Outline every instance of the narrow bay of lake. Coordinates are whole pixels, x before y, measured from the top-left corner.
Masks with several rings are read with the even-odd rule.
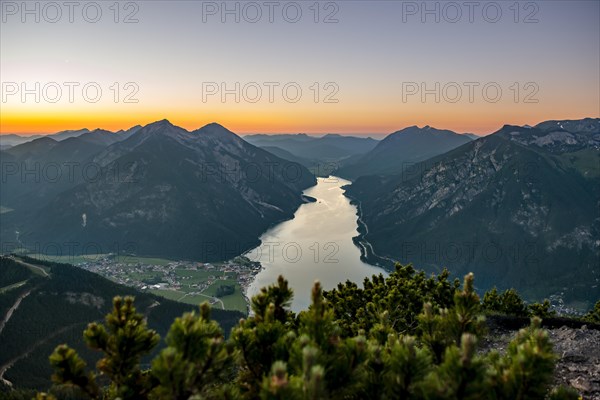
[[[261,245],[246,254],[251,260],[261,262],[263,269],[248,288],[247,295],[251,297],[259,292],[260,288],[275,283],[279,275],[283,275],[289,282],[294,294],[292,309],[298,311],[305,309],[309,306],[311,289],[315,280],[319,280],[326,290],[336,287],[339,282],[353,281],[362,286],[363,278],[380,273],[387,274],[383,269],[365,263],[360,260],[360,252],[351,239],[358,235],[356,208],[344,194],[343,186],[352,182],[336,177],[318,178],[318,184],[306,190],[305,195],[315,198],[317,202],[302,204],[296,212],[293,219],[279,224],[270,229],[261,236]]]

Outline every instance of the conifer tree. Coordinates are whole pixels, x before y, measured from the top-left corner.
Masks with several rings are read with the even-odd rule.
[[[216,322],[210,320],[210,306],[204,302],[200,307],[200,313],[192,312],[177,318],[171,327],[166,339],[167,346],[152,363],[152,374],[158,382],[150,397],[154,399],[166,399],[180,400],[187,399],[193,396],[201,396],[206,399],[216,396],[216,386],[226,382],[227,372],[232,370],[233,366],[229,351],[225,344],[222,330]]]
[[[434,369],[424,380],[420,386],[426,399],[453,399],[476,400],[490,398],[487,366],[484,359],[476,355],[477,337],[469,333],[463,333],[460,347],[453,343],[446,348],[442,363]]]
[[[237,361],[240,369],[237,379],[237,383],[244,398],[252,399],[257,397],[260,391],[263,378],[269,374],[275,361],[288,359],[291,345],[296,336],[293,328],[295,317],[289,309],[293,293],[285,279],[279,277],[277,284],[262,289],[260,293],[252,299],[251,306],[253,316],[241,321],[232,331],[232,343],[236,350]]]
[[[496,365],[498,376],[497,394],[499,398],[519,400],[532,399],[542,399],[547,393],[554,369],[555,356],[552,351],[552,346],[547,332],[541,328],[541,319],[534,317],[530,327],[520,330],[514,339],[509,344],[506,355],[500,359]]]
[[[475,291],[472,273],[466,276],[462,288],[444,278],[427,278],[410,267],[400,267],[389,278],[377,277],[365,281],[365,290],[346,283],[325,296],[319,283],[314,284],[310,308],[296,315],[288,309],[293,294],[283,277],[252,299],[252,315],[237,325],[227,341],[218,323],[211,320],[208,304],[175,320],[166,338],[166,346],[153,361],[151,370],[143,371],[140,366],[141,357],[149,353],[158,343],[158,335],[148,328],[143,317],[135,311],[132,298],[115,298],[112,312],[107,315],[105,324],[90,324],[83,334],[87,345],[103,353],[96,372],[88,371],[85,363],[74,350],[65,345],[59,346],[49,359],[55,371],[52,379],[60,387],[75,387],[83,397],[94,399],[283,399],[287,400],[346,399],[471,399],[518,400],[533,399],[574,400],[575,391],[562,388],[550,392],[555,359],[548,335],[540,326],[540,318],[534,318],[530,327],[519,332],[502,355],[495,351],[480,355],[476,350],[478,341],[484,333],[482,307]],[[400,299],[409,303],[409,310],[404,312],[392,307],[392,302]],[[350,310],[363,310],[352,323],[346,314]],[[37,399],[53,399],[51,394],[39,393]],[[335,309],[336,304],[346,307],[344,312]],[[358,300],[349,297],[358,292]],[[425,301],[418,308],[416,301]]]
[[[537,303],[529,304],[528,307],[529,315],[541,318],[548,318],[552,317],[556,315],[555,311],[551,309],[551,305],[549,300],[545,299],[542,303]]]
[[[133,304],[133,297],[115,297],[112,312],[105,317],[105,325],[94,323],[89,324],[83,335],[86,343],[91,349],[101,351],[104,355],[96,364],[99,375],[85,371],[86,364],[77,354],[74,350],[65,345],[58,346],[50,357],[50,361],[55,370],[53,381],[60,385],[67,385],[76,387],[93,399],[105,398],[136,399],[146,399],[152,386],[150,374],[140,368],[141,357],[149,353],[157,344],[160,336],[154,331],[148,328],[144,317],[137,312]],[[110,382],[105,394],[98,389],[97,377],[106,376]]]
[[[593,309],[584,316],[584,320],[591,323],[600,324],[600,299],[599,301],[595,303],[594,309]]]

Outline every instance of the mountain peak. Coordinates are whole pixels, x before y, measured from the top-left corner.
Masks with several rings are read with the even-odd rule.
[[[581,120],[554,120],[542,122],[533,127],[527,126],[504,125],[502,129],[493,134],[510,140],[526,146],[534,146],[545,150],[555,154],[561,154],[567,152],[572,152],[588,148],[600,148],[600,119],[595,119],[588,118]]]
[[[145,132],[149,133],[166,131],[169,132],[175,130],[188,132],[182,128],[172,124],[169,120],[165,119],[161,120],[157,121],[144,126],[143,128],[137,130],[137,132]]]
[[[137,138],[133,141],[136,143],[140,143],[151,137],[160,136],[175,138],[178,140],[182,140],[189,135],[189,131],[175,125],[166,119],[164,119],[146,125],[140,128],[135,128],[135,127],[116,136],[125,136],[123,140],[127,140],[131,138]]]
[[[114,132],[99,128],[97,128],[87,133],[107,134],[108,134],[112,135],[116,133]]]
[[[207,124],[201,128],[199,129],[205,129],[203,128],[210,129],[222,129],[227,130],[224,126],[216,122],[212,122]]]
[[[42,137],[35,139],[29,143],[41,144],[46,143],[54,143],[58,142],[58,141],[51,137],[47,136],[42,136]]]
[[[590,134],[595,134],[600,133],[600,118],[588,118],[590,117],[576,120],[556,120],[544,121],[534,126],[537,128],[545,131],[556,130],[563,130],[571,133]]]
[[[194,133],[206,135],[223,136],[230,136],[232,135],[237,137],[237,135],[218,123],[212,122],[198,129]]]
[[[525,128],[517,125],[506,124],[499,130],[501,131],[513,129],[517,129],[518,130],[523,129]]]
[[[390,139],[396,139],[404,135],[421,135],[428,134],[437,136],[446,134],[455,135],[459,135],[453,131],[445,130],[441,130],[431,126],[427,125],[421,128],[417,125],[413,125],[400,130],[393,133],[389,135],[383,140]]]
[[[167,119],[163,119],[154,122],[147,125],[145,126],[175,126]]]
[[[447,152],[471,141],[471,138],[448,130],[441,130],[428,126],[421,128],[415,125],[400,130],[389,135],[376,144],[375,148],[358,159],[349,162],[338,171],[339,176],[353,178],[366,175],[385,175],[400,171],[409,163],[419,162]]]

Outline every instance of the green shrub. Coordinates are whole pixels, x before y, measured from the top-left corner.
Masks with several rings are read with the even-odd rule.
[[[385,337],[389,331],[407,333],[414,333],[417,327],[419,314],[422,312],[424,303],[431,303],[433,307],[449,308],[453,306],[455,290],[460,286],[459,280],[449,281],[449,273],[446,269],[438,276],[427,277],[423,271],[416,271],[411,265],[405,266],[396,263],[395,271],[385,278],[381,275],[375,276],[371,279],[365,278],[362,289],[357,284],[350,281],[338,284],[337,288],[323,294],[333,308],[335,317],[346,335],[357,335],[361,330],[369,331],[376,327],[381,330]]]
[[[525,317],[530,315],[527,307],[515,289],[508,289],[501,294],[500,295],[495,287],[484,294],[482,306],[485,311],[499,313],[507,315]]]
[[[297,315],[288,310],[293,293],[283,277],[252,299],[252,315],[236,325],[227,341],[219,325],[210,319],[209,306],[202,304],[198,313],[187,313],[175,321],[166,338],[166,348],[153,360],[151,370],[141,370],[140,357],[150,351],[158,342],[157,335],[147,327],[142,316],[136,313],[131,298],[116,298],[113,310],[107,317],[105,325],[91,324],[85,332],[86,343],[104,354],[93,373],[75,352],[66,346],[59,346],[50,358],[55,371],[53,379],[58,387],[75,387],[81,394],[94,399],[334,399],[543,399],[549,396],[555,359],[547,333],[540,328],[540,320],[534,317],[529,328],[521,330],[502,355],[494,351],[487,354],[477,354],[476,346],[483,333],[483,317],[479,298],[475,292],[471,273],[466,277],[462,288],[447,281],[447,276],[426,278],[409,267],[400,267],[386,280],[378,276],[366,281],[364,290],[347,283],[325,295],[317,282],[313,288],[311,306]],[[570,399],[570,391],[563,390],[552,393],[553,399]],[[350,310],[363,310],[352,322],[345,314]],[[401,311],[403,303],[391,304],[401,298],[406,300],[409,310]],[[37,399],[51,399],[53,395],[39,394]],[[346,310],[335,309],[343,304]],[[425,303],[417,307],[417,300]]]
[[[543,319],[544,318],[548,318],[552,317],[556,315],[555,311],[551,310],[550,302],[546,299],[541,303],[535,303],[528,305],[529,313],[532,316],[538,317]]]
[[[594,308],[583,317],[584,321],[590,322],[593,323],[600,324],[600,301],[598,301],[597,303],[596,301]]]

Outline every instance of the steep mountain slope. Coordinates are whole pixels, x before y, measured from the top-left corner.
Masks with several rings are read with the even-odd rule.
[[[350,156],[364,153],[376,147],[379,142],[378,140],[368,137],[359,137],[335,134],[328,134],[319,139],[319,145],[329,145],[337,147],[345,151]]]
[[[123,138],[120,140],[124,140],[128,138],[134,134],[136,132],[142,128],[142,126],[141,125],[137,125],[133,127],[126,130],[120,130],[115,133]]]
[[[15,146],[43,137],[42,135],[38,135],[24,136],[13,134],[2,134],[0,137],[0,147],[6,148],[7,147],[11,147]]]
[[[52,138],[55,140],[60,141],[75,137],[78,137],[86,133],[90,132],[90,130],[86,128],[82,129],[76,130],[67,130],[52,134],[48,136]]]
[[[56,346],[63,343],[68,343],[85,354],[88,360],[97,360],[98,354],[87,349],[83,342],[82,333],[88,323],[102,320],[112,307],[112,298],[117,295],[132,295],[136,297],[136,306],[148,319],[150,327],[158,331],[163,340],[172,320],[195,307],[175,302],[114,283],[100,276],[70,265],[49,263],[28,259],[23,260],[0,256],[0,349],[0,378],[16,387],[45,389],[49,387],[51,371],[47,358]],[[224,328],[227,333],[243,314],[237,312],[214,309],[211,314]]]
[[[600,296],[598,263],[600,259],[600,179],[600,119],[592,120],[592,129],[569,132],[552,124],[543,124],[538,128],[506,126],[494,134],[477,140],[415,166],[401,174],[384,177],[361,177],[348,188],[346,194],[360,203],[362,218],[368,228],[362,227],[363,237],[359,239],[370,251],[368,257],[375,259],[373,252],[382,260],[393,259],[426,267],[433,271],[447,266],[456,277],[473,270],[483,289],[493,284],[505,287],[516,287],[531,297],[538,298],[562,291],[570,299],[591,300]]]
[[[18,230],[20,246],[35,243],[77,243],[81,252],[84,244],[92,243],[104,252],[114,252],[125,247],[138,254],[180,259],[219,260],[231,258],[258,244],[258,237],[272,224],[291,217],[302,201],[301,191],[315,183],[315,178],[306,168],[281,159],[248,143],[218,124],[211,124],[191,133],[164,120],[145,126],[126,140],[114,143],[93,156],[89,161],[100,170],[94,177],[62,191],[38,207],[23,207],[9,202],[5,205],[16,210],[2,216],[2,241],[15,243]]]
[[[303,165],[308,168],[312,166],[318,162],[313,160],[306,159],[296,156],[288,151],[278,147],[274,146],[261,146],[261,148],[276,156],[285,160],[289,161]]]
[[[425,160],[453,149],[471,141],[471,136],[461,135],[448,130],[440,130],[427,126],[423,128],[412,126],[391,134],[384,139],[372,150],[360,157],[355,157],[344,162],[337,174],[343,178],[354,179],[360,176],[383,174],[389,174],[400,173],[403,168],[410,168],[411,164]]]
[[[49,137],[42,137],[11,148],[6,151],[7,153],[20,160],[25,161],[32,159],[35,159],[43,155],[49,151],[59,143],[55,140]]]

